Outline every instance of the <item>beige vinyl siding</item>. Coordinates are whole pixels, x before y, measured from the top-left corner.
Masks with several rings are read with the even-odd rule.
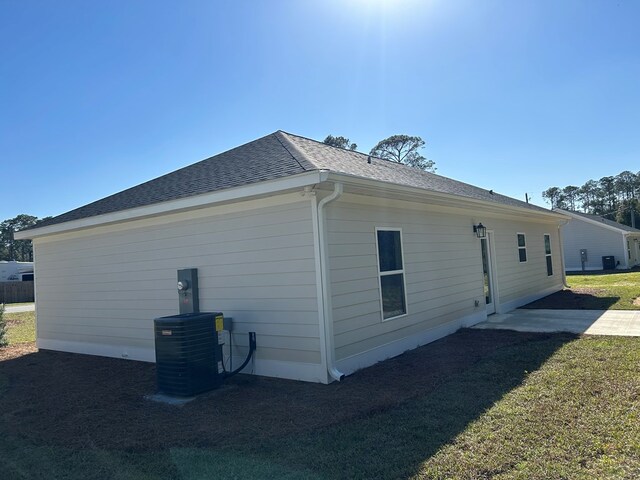
[[[580,271],[582,267],[580,249],[587,249],[587,261],[585,265],[585,270],[602,270],[602,256],[612,255],[624,265],[627,256],[626,243],[621,232],[617,232],[611,229],[578,219],[572,218],[566,225],[562,227],[566,268],[570,271]]]
[[[425,211],[362,205],[339,201],[328,208],[327,221],[336,357],[339,360],[415,334],[477,312],[474,301],[482,298],[482,271],[479,245],[471,232],[470,218],[433,213]],[[402,246],[404,254],[407,296],[407,315],[382,322],[378,277],[375,227],[402,228]]]
[[[562,269],[560,244],[556,224],[548,224],[498,219],[487,220],[488,229],[494,232],[495,263],[497,268],[496,277],[499,297],[498,301],[500,305],[509,304],[542,292],[561,286],[562,282]],[[545,233],[550,236],[553,271],[553,275],[547,275],[546,258],[544,239]],[[527,262],[519,262],[517,233],[525,233],[526,239]]]
[[[48,237],[34,241],[37,263],[36,287],[37,291],[39,341],[77,342],[104,354],[149,360],[153,359],[153,318],[178,313],[178,295],[176,289],[176,270],[183,268],[198,267],[200,306],[202,311],[220,311],[234,319],[234,355],[243,356],[247,349],[246,332],[256,331],[258,347],[256,358],[257,366],[263,360],[320,364],[320,351],[317,294],[311,202],[298,200],[251,202],[228,213],[219,208],[211,208]]]

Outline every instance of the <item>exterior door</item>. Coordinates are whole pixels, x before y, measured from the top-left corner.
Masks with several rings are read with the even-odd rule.
[[[481,238],[481,246],[483,270],[483,287],[485,299],[487,315],[494,314],[496,311],[495,307],[494,290],[491,253],[491,234],[488,232],[486,238]]]

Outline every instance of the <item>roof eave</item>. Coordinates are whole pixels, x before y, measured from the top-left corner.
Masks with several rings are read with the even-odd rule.
[[[553,212],[560,210],[570,218],[580,220],[592,225],[604,228],[615,232],[623,235],[630,234],[636,234],[640,233],[640,231],[633,231],[627,230],[610,225],[606,223],[597,221],[587,217],[565,210],[557,209]]]
[[[242,186],[175,200],[167,201],[145,206],[118,211],[27,230],[15,232],[14,236],[16,240],[32,239],[49,235],[90,228],[92,227],[124,222],[197,208],[201,208],[221,203],[248,199],[304,187],[321,183],[328,179],[328,170],[315,170],[304,173]]]
[[[455,206],[459,206],[460,201],[481,208],[493,209],[499,211],[523,214],[529,216],[551,218],[558,220],[567,221],[569,217],[561,213],[549,210],[540,210],[475,199],[467,196],[451,194],[432,190],[373,179],[342,173],[331,172],[327,181],[335,181],[362,187],[368,187],[373,189],[382,187],[387,190],[395,192],[401,192],[412,195],[416,195],[426,198],[436,198]]]

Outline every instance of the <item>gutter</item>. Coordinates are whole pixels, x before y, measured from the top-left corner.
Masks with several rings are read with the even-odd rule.
[[[331,202],[339,198],[343,192],[343,184],[339,182],[335,182],[333,193],[321,200],[317,204],[317,227],[320,261],[320,265],[322,305],[321,320],[321,331],[324,335],[324,351],[327,371],[331,378],[335,380],[340,381],[346,376],[341,372],[335,367],[335,354],[333,330],[333,314],[332,310],[327,247],[328,241],[325,223],[326,223],[324,207]]]

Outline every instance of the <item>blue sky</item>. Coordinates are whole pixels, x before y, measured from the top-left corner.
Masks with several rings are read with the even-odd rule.
[[[24,212],[40,217],[59,214],[280,129],[320,140],[328,134],[348,136],[365,153],[379,140],[398,133],[418,135],[428,142],[423,154],[436,162],[438,173],[521,199],[527,191],[535,203],[542,204],[541,191],[550,186],[581,185],[587,180],[640,168],[640,1],[517,1],[389,0],[83,1],[0,0],[0,163],[2,174],[0,221]]]

